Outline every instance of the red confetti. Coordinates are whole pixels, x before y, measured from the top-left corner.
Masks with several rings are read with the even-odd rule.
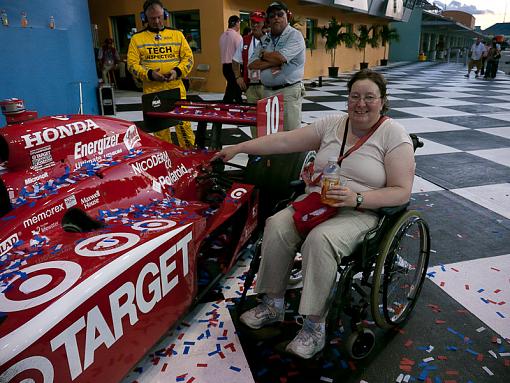
[[[496,268],[492,267],[490,268],[493,270],[499,272],[500,270]]]
[[[401,365],[411,365],[411,366],[415,364],[415,361],[407,358],[403,357],[400,362]]]
[[[478,362],[479,361],[482,361],[484,357],[483,354],[479,353],[476,358]]]
[[[225,356],[223,352],[220,352],[218,353],[221,359],[225,359]]]
[[[439,320],[439,319],[434,322],[437,324],[443,324],[447,322],[444,320]]]
[[[183,333],[181,333],[178,337],[179,340],[183,340],[181,339],[183,338],[185,334]]]
[[[427,377],[425,381],[427,383],[432,383],[432,379],[429,377]]]
[[[404,345],[404,347],[408,348],[412,346],[413,342],[413,341],[409,339],[409,341],[408,339]]]
[[[168,365],[167,363],[164,363],[163,368],[162,366],[161,372],[165,372],[166,369]]]
[[[446,356],[440,355],[436,357],[436,359],[441,360],[446,360],[449,358]]]
[[[467,284],[465,284],[465,289],[468,290],[469,290],[469,285]]]
[[[499,305],[503,305],[507,303],[504,301],[502,301],[497,304]]]
[[[223,336],[226,337],[228,333],[228,331],[226,328],[223,332]]]
[[[195,377],[191,377],[186,383],[192,383],[195,379]]]
[[[444,287],[445,286],[445,282],[443,281],[441,282],[440,283],[440,287]]]
[[[451,271],[452,270],[456,272],[459,272],[459,270],[455,268],[451,267]]]
[[[160,359],[159,357],[152,359],[152,363],[153,365],[157,365],[159,363]]]
[[[230,343],[224,346],[225,349],[229,349],[233,352],[237,352],[236,351],[234,343]]]
[[[510,366],[510,359],[506,359],[504,360],[504,364],[507,368],[508,367]]]
[[[405,372],[411,372],[412,368],[412,366],[408,365],[400,365],[400,369]]]
[[[209,365],[206,363],[197,363],[197,367],[206,367]]]
[[[456,370],[447,370],[446,373],[448,375],[459,375],[459,372]]]
[[[493,292],[496,293],[496,294],[502,291],[501,289],[498,289]]]
[[[458,381],[454,380],[445,380],[444,383],[455,383]]]
[[[351,368],[352,371],[356,371],[356,367],[353,361],[349,361],[348,363],[350,368]]]

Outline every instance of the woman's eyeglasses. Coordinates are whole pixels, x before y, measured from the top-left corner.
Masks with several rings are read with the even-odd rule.
[[[275,12],[271,12],[268,14],[268,18],[271,19],[277,17],[282,18],[285,14],[285,12],[280,10],[281,11]]]
[[[368,95],[367,95],[363,97],[361,95],[357,94],[350,94],[348,97],[348,101],[353,104],[357,103],[361,100],[362,100],[367,104],[372,104],[376,102],[377,100],[381,98],[380,96]]]

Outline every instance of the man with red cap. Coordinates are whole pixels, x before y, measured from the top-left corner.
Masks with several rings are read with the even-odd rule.
[[[250,24],[251,30],[249,34],[243,37],[243,40],[234,55],[232,63],[236,81],[241,90],[245,92],[248,103],[255,103],[264,97],[264,88],[260,80],[260,70],[256,69],[252,70],[248,68],[249,60],[252,56],[260,42],[260,40],[264,33],[263,30],[265,22],[265,12],[257,10],[250,13]],[[251,127],[252,138],[256,138],[256,127]]]

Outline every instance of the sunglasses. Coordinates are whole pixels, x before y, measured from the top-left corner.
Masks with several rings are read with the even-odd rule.
[[[268,18],[271,19],[275,18],[276,17],[282,18],[285,14],[285,12],[281,10],[277,12],[272,12],[268,13]]]

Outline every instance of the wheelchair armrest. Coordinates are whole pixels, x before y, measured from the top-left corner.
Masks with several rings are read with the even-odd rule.
[[[301,179],[297,179],[299,180],[294,180],[289,183],[290,188],[296,193],[300,192],[301,194],[304,193],[305,188],[306,186],[305,182]]]
[[[409,206],[409,202],[406,202],[408,203],[398,206],[388,207],[384,207],[379,209],[378,212],[380,216],[392,216],[405,210]]]
[[[419,138],[416,134],[410,134],[410,136],[412,141],[413,147],[413,149],[415,152],[417,148],[420,148],[424,146],[424,143]]]

